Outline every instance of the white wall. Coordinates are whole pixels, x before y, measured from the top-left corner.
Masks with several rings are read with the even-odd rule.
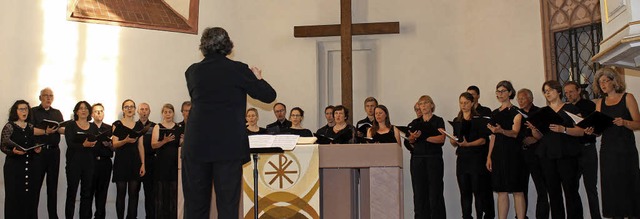
[[[491,108],[498,107],[492,93],[497,82],[504,79],[511,80],[517,89],[527,87],[534,91],[536,105],[545,105],[539,90],[543,82],[542,39],[538,1],[493,1],[396,1],[370,0],[366,1],[354,1],[354,22],[400,21],[401,33],[397,35],[358,36],[353,39],[377,39],[378,52],[378,100],[389,108],[393,124],[404,125],[415,116],[411,108],[421,94],[431,95],[437,106],[436,114],[449,120],[458,112],[457,97],[468,85],[475,84],[482,89],[480,102]],[[37,96],[40,89],[48,85],[54,89],[56,97],[54,104],[68,119],[75,102],[82,99],[106,104],[106,122],[117,120],[121,102],[127,98],[150,103],[152,109],[151,120],[158,121],[160,117],[159,107],[166,102],[172,103],[177,107],[188,98],[183,75],[187,66],[201,58],[198,50],[199,36],[194,35],[70,22],[65,20],[66,1],[48,0],[10,1],[0,9],[0,81],[0,121],[6,121],[6,112],[16,99],[25,99],[34,105],[38,105]],[[313,38],[293,38],[293,26],[339,23],[339,3],[335,1],[297,1],[293,0],[271,1],[214,1],[200,1],[200,33],[206,26],[222,26],[228,31],[236,46],[233,58],[262,68],[264,77],[278,92],[278,99],[290,107],[301,106],[310,116],[325,108],[317,103],[317,41],[336,41],[337,37]],[[453,149],[447,144],[445,148],[445,193],[448,215],[453,218],[460,217],[459,195],[455,178]],[[250,104],[261,108],[259,125],[263,126],[275,120],[269,104]],[[410,178],[405,177],[405,218],[413,217]],[[320,126],[315,118],[307,118],[303,125],[313,130]],[[362,110],[359,100],[354,100],[355,110]]]

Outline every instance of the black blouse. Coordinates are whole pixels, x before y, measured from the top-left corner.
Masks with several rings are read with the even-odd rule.
[[[95,136],[98,134],[98,129],[96,125],[92,123],[89,123],[89,128],[85,130],[80,128],[75,121],[68,123],[65,129],[65,138],[68,148],[66,154],[67,162],[79,162],[83,164],[88,164],[95,160],[93,148],[89,147],[84,147],[83,144],[89,134]]]
[[[440,143],[436,144],[426,141],[427,138],[433,136],[442,135],[436,131],[427,131],[429,132],[422,131],[421,136],[417,138],[413,145],[412,155],[442,155],[442,147],[445,143]],[[439,128],[445,129],[444,121],[440,116],[433,115],[431,119],[425,122],[422,117],[413,120],[408,126],[411,127],[424,127],[421,129],[430,130],[436,130]]]
[[[485,144],[480,146],[466,147],[457,147],[456,152],[457,155],[468,154],[488,154],[488,148],[490,131],[487,127],[488,119],[480,116],[474,116],[469,120],[464,120],[460,121],[457,117],[454,120],[452,125],[454,128],[454,135],[459,139],[458,142],[462,142],[465,138],[467,142],[472,142],[482,138],[486,139],[485,140]]]

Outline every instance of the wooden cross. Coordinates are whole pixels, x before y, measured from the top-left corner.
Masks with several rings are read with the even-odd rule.
[[[341,23],[332,25],[294,26],[294,37],[298,38],[307,37],[316,37],[337,36],[341,36],[341,85],[342,105],[353,111],[353,97],[352,62],[352,35],[359,35],[386,34],[399,34],[399,22],[360,23],[358,24],[352,24],[351,0],[341,0]],[[347,123],[352,124],[352,116],[350,116]]]

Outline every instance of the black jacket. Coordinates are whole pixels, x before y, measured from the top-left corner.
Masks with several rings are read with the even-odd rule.
[[[192,64],[187,70],[185,74],[188,90],[191,98],[192,106],[185,131],[185,137],[183,149],[185,159],[192,159],[202,162],[208,162],[240,159],[249,162],[249,147],[245,124],[245,113],[247,98],[247,94],[253,98],[265,102],[273,102],[276,97],[276,91],[264,80],[258,80],[246,64],[231,60],[221,54],[209,54],[201,62]]]

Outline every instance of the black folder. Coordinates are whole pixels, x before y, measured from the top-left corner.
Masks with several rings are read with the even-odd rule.
[[[35,144],[37,145],[30,146],[30,147],[18,145],[18,149],[23,151],[26,152],[45,145],[46,144]]]
[[[399,131],[404,133],[406,135],[404,136],[409,136],[410,132],[409,134],[410,127],[408,126],[395,126]]]
[[[367,130],[371,127],[373,126],[369,123],[360,123],[362,124],[358,124],[357,131],[358,131],[364,134],[365,135],[367,134]],[[357,141],[360,142],[360,140]]]
[[[607,115],[597,111],[594,111],[577,124],[576,125],[583,128],[593,127],[594,129],[594,133],[597,134],[601,134],[605,129],[613,124],[613,120],[615,119]]]
[[[357,137],[357,142],[362,143],[374,143],[373,138],[365,137]]]
[[[46,129],[45,130],[50,127],[55,128],[65,127],[69,122],[72,122],[72,120],[69,120],[60,122],[47,119],[43,119],[40,123],[36,125],[36,128],[42,129]]]
[[[104,131],[106,132],[101,132],[97,134],[88,133],[84,132],[79,132],[75,133],[77,134],[76,142],[81,143],[85,141],[85,139],[90,142],[101,141],[110,141],[112,135],[110,131]]]
[[[315,136],[317,139],[317,143],[320,144],[329,144],[333,142],[334,140],[335,139],[322,134],[316,133]]]
[[[182,133],[181,129],[176,127],[176,128],[171,129],[161,128],[159,130],[159,136],[162,137],[172,134],[175,136],[175,140],[179,140],[180,136]]]
[[[544,107],[532,114],[527,118],[530,123],[537,128],[540,132],[544,134],[550,132],[549,126],[552,124],[562,124],[564,121],[564,119],[550,107]]]
[[[438,128],[434,127],[428,123],[426,122],[422,122],[420,123],[414,127],[412,127],[408,130],[412,131],[410,132],[421,131],[421,135],[415,140],[419,141],[422,141],[429,137],[434,136],[443,135],[436,129]]]
[[[150,124],[139,130],[134,130],[127,127],[123,125],[116,126],[113,135],[118,136],[125,138],[128,136],[131,138],[137,138],[146,134],[149,129],[151,128],[150,125]]]

